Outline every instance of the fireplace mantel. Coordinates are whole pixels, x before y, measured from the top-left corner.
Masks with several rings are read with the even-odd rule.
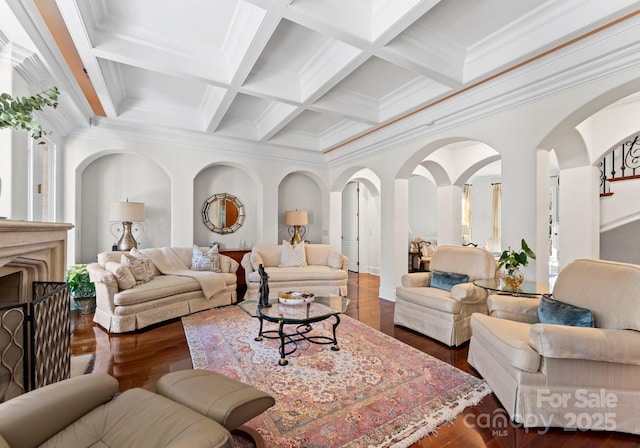
[[[0,220],[0,276],[23,268],[26,274],[25,283],[33,281],[51,281],[64,282],[66,269],[67,233],[74,225],[66,223],[58,223],[6,220]],[[24,290],[30,290],[30,285],[24,284]]]

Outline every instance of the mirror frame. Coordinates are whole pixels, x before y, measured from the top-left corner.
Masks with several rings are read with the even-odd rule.
[[[202,211],[202,216],[205,226],[215,233],[222,234],[226,234],[233,233],[241,227],[244,221],[245,216],[243,204],[239,201],[237,197],[227,193],[220,193],[218,194],[214,194],[205,201]],[[221,228],[212,222],[209,216],[209,210],[212,204],[218,200],[227,202],[231,202],[238,208],[238,216],[236,222],[230,226]]]

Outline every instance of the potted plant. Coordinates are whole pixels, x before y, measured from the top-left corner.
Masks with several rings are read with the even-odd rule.
[[[13,98],[12,96],[6,93],[0,94],[0,129],[5,128],[11,128],[15,130],[26,130],[31,132],[32,138],[39,139],[48,133],[43,131],[41,126],[35,119],[33,115],[34,111],[39,111],[46,107],[51,107],[56,108],[58,104],[59,90],[55,86],[51,88],[30,97]]]
[[[508,250],[503,251],[498,261],[497,268],[499,271],[504,265],[505,271],[501,276],[502,279],[507,286],[517,290],[523,282],[524,276],[520,270],[520,266],[526,267],[529,262],[529,258],[536,259],[536,255],[529,247],[524,238],[521,241],[521,251],[512,250],[509,246]]]
[[[95,299],[96,293],[94,283],[90,281],[90,277],[86,264],[78,264],[68,268],[66,276],[66,280],[69,285],[69,289],[72,297],[75,303],[82,314],[89,313],[95,311]]]

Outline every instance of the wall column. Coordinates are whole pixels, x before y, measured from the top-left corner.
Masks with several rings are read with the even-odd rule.
[[[281,244],[282,242],[278,240],[278,228],[279,211],[278,192],[280,179],[263,178],[262,198],[261,199],[262,208],[259,212],[259,217],[257,227],[256,244]]]
[[[30,134],[26,131],[15,131],[11,129],[2,129],[0,133],[0,174],[0,216],[4,216],[14,220],[27,220],[29,216],[28,210],[29,198],[29,163],[29,146]],[[15,69],[8,64],[0,62],[0,91],[6,92],[15,97],[25,96],[29,95],[27,83],[16,73]]]
[[[381,217],[381,242],[380,246],[381,254],[381,270],[379,296],[384,299],[395,301],[395,287],[401,283],[401,276],[407,272],[408,266],[408,179],[382,179],[381,190],[381,210],[389,210],[389,213],[383,213]]]
[[[600,252],[600,207],[599,184],[599,168],[592,166],[580,167],[560,170],[559,177],[560,181],[559,192],[559,237],[558,241],[559,249],[559,266],[560,270],[570,262],[578,258],[599,258]]]
[[[171,203],[171,247],[191,247],[194,243],[194,181],[195,175],[176,166],[176,170],[171,179],[172,184],[171,187],[172,194]]]
[[[462,245],[462,187],[455,185],[437,186],[437,205],[438,209],[437,228],[437,242],[438,246],[447,245]]]
[[[543,149],[537,149],[537,157],[536,208],[535,212],[537,217],[536,222],[536,246],[532,249],[536,255],[535,268],[535,278],[537,283],[541,286],[549,286],[549,264],[551,245],[550,237],[551,233],[549,217],[550,213],[551,199],[549,191],[550,187],[549,152]]]
[[[519,150],[509,151],[502,154],[502,187],[501,220],[502,250],[510,248],[519,251],[521,247],[521,240],[524,238],[532,250],[539,256],[537,232],[537,218],[536,212],[538,205],[537,198],[538,168],[538,160],[537,151],[529,148],[523,148]],[[544,282],[544,279],[539,279],[535,260],[531,260],[528,267],[522,270],[526,280]],[[546,220],[547,212],[540,219]],[[548,270],[545,277],[548,284]],[[548,177],[544,184],[548,187]]]
[[[329,213],[328,228],[329,226],[328,244],[332,245],[336,250],[341,251],[342,249],[342,192],[331,191],[329,195]],[[323,243],[325,238],[323,234]]]

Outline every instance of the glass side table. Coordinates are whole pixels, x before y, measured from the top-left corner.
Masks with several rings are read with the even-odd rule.
[[[473,284],[494,293],[507,295],[531,297],[537,297],[549,292],[547,288],[539,286],[536,282],[528,281],[524,281],[519,288],[513,288],[506,285],[499,279],[482,279],[473,281]]]

